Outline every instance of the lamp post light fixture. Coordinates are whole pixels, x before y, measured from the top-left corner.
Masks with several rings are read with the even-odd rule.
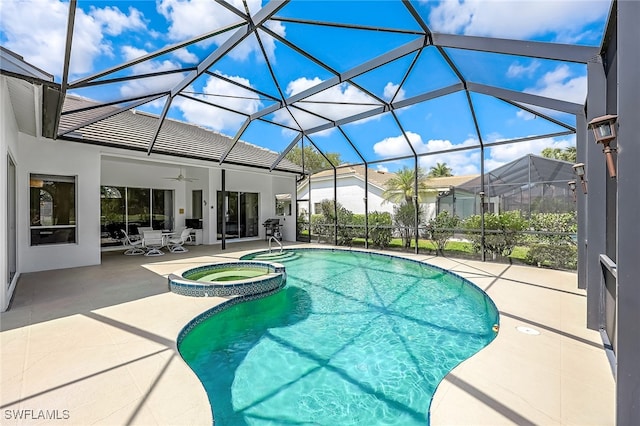
[[[595,118],[588,123],[588,127],[593,130],[596,143],[600,143],[603,144],[603,151],[605,154],[608,171],[611,178],[615,178],[617,174],[612,152],[616,151],[616,149],[610,147],[610,142],[616,138],[616,130],[615,123],[617,119],[617,115],[607,115]]]
[[[585,167],[584,163],[577,163],[572,166],[576,175],[579,177],[581,183],[582,189],[584,194],[587,194],[587,184],[585,176]],[[575,191],[575,180],[574,183],[574,188],[573,188]]]
[[[569,181],[567,182],[569,187],[572,192],[573,196],[573,201],[575,202],[577,201],[576,194],[576,182],[574,179],[573,181]]]

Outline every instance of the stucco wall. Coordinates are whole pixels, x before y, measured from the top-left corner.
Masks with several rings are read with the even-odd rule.
[[[8,157],[9,155],[17,166],[18,162],[17,151],[18,133],[18,129],[12,106],[10,102],[6,77],[0,75],[0,152],[2,157],[0,160],[0,176],[2,176],[0,190],[0,234],[4,236],[0,244],[0,277],[2,277],[2,291],[0,291],[0,311],[5,311],[8,305],[16,283],[19,274],[15,275],[11,283],[8,282],[9,275],[8,260],[8,236],[7,205],[8,195],[6,182]]]
[[[365,208],[363,197],[365,197],[364,182],[360,179],[354,176],[347,176],[345,177],[339,177],[337,183],[337,201],[345,208],[356,214],[364,214]],[[333,183],[333,179],[311,180],[311,192],[312,214],[318,214],[313,209],[315,204],[320,202],[325,199],[333,200],[334,196]],[[382,197],[382,191],[377,187],[369,184],[368,207],[369,212],[377,211],[380,212],[393,212],[393,204],[386,202]],[[298,198],[303,199],[308,199],[308,184],[303,190],[298,193]]]
[[[23,272],[29,272],[100,264],[100,157],[96,147],[62,141],[56,141],[33,137],[19,133],[19,158],[17,183],[18,187],[19,269]],[[77,243],[35,246],[30,246],[29,217],[29,177],[31,173],[71,176],[76,176],[76,227]]]

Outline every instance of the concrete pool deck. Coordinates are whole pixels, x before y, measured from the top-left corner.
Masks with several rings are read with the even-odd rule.
[[[175,341],[180,330],[193,317],[224,300],[220,298],[190,298],[168,292],[166,276],[170,273],[187,267],[236,259],[249,251],[265,248],[266,242],[231,243],[223,253],[218,246],[194,246],[188,253],[167,255],[150,259],[143,256],[124,256],[119,252],[103,253],[101,265],[80,268],[24,274],[20,278],[10,310],[0,315],[0,423],[10,425],[46,424],[69,425],[107,424],[176,425],[204,425],[212,423],[208,400],[198,379],[177,353]],[[574,273],[503,264],[421,255],[404,254],[409,258],[421,260],[453,271],[475,283],[492,297],[501,313],[501,331],[493,343],[452,371],[439,386],[431,407],[431,420],[433,425],[496,425],[500,424],[585,425],[614,425],[614,380],[598,332],[585,329],[586,299],[584,291],[577,289]],[[522,326],[539,331],[539,335],[522,333],[516,329]]]

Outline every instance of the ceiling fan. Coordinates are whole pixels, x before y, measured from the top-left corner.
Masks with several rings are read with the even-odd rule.
[[[192,182],[198,180],[197,178],[193,178],[185,177],[182,172],[182,168],[180,171],[180,172],[177,177],[164,177],[164,179],[177,180],[175,181],[182,182]]]

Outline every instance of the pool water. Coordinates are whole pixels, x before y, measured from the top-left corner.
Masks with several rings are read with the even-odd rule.
[[[286,287],[275,295],[235,305],[212,316],[187,333],[179,343],[180,353],[201,380],[209,397],[216,425],[428,425],[430,403],[437,386],[444,376],[458,364],[489,344],[496,336],[492,328],[498,321],[498,312],[492,301],[476,287],[459,277],[425,265],[403,259],[360,252],[322,250],[297,250],[298,258],[284,262],[288,275]]]
[[[208,271],[200,271],[189,274],[185,274],[185,278],[196,281],[207,282],[213,282],[211,281],[221,282],[248,279],[266,275],[270,273],[268,268],[245,267],[237,266],[239,267],[222,268],[218,268]]]

